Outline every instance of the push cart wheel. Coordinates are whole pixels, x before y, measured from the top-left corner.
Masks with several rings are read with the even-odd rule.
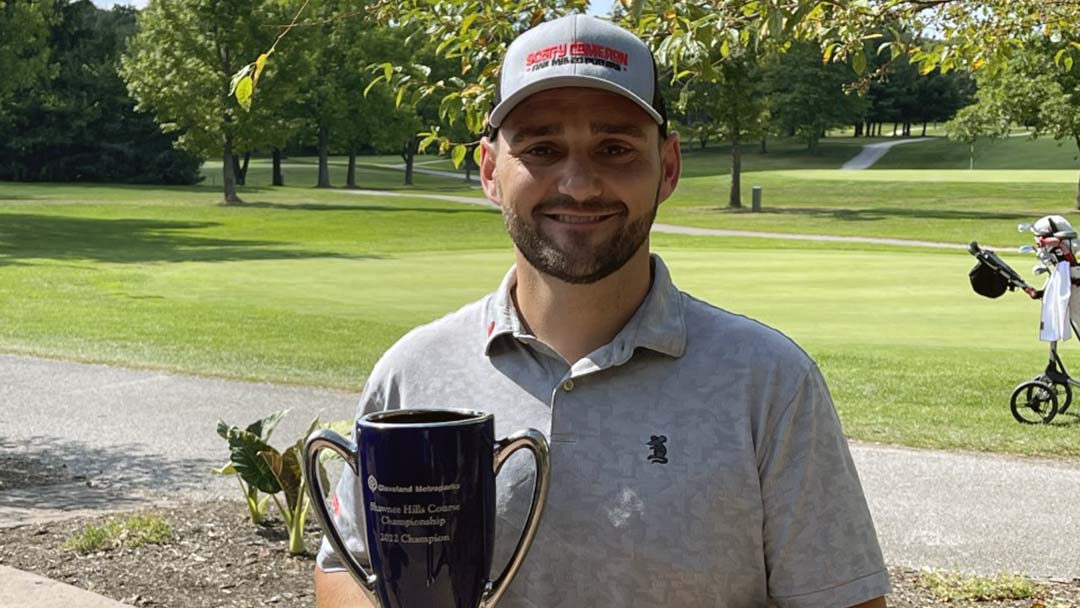
[[[1013,416],[1019,422],[1026,424],[1045,424],[1050,422],[1058,412],[1058,396],[1052,385],[1036,381],[1029,381],[1019,385],[1014,389],[1010,401],[1010,405]]]
[[[1068,409],[1072,401],[1072,389],[1070,384],[1066,382],[1055,382],[1045,375],[1041,375],[1034,378],[1034,381],[1046,384],[1052,384],[1058,399],[1058,414],[1064,414]]]

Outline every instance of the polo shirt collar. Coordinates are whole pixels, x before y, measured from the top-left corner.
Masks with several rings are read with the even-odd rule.
[[[643,303],[611,343],[614,348],[612,364],[619,365],[628,360],[636,348],[644,348],[674,357],[679,357],[685,352],[686,330],[681,294],[673,284],[668,269],[659,256],[653,253],[650,257],[653,272],[652,285]],[[516,338],[534,338],[524,327],[511,296],[511,290],[516,284],[516,269],[512,266],[505,276],[496,292],[489,298],[485,311],[486,339],[485,354],[490,356],[493,343],[507,334]]]

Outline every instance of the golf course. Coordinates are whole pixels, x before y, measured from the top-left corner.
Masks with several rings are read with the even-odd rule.
[[[403,334],[492,291],[513,261],[513,251],[496,209],[432,196],[483,198],[479,189],[458,176],[418,173],[413,187],[405,187],[394,156],[360,157],[356,181],[364,192],[315,188],[315,158],[285,159],[285,187],[270,187],[270,161],[253,159],[238,206],[220,206],[219,165],[204,165],[204,183],[186,187],[0,183],[0,352],[213,376],[358,390],[381,353]],[[685,146],[683,178],[674,197],[660,207],[658,224],[743,231],[901,239],[954,244],[952,248],[767,238],[653,233],[652,248],[666,259],[678,287],[721,308],[755,318],[793,337],[822,366],[847,434],[853,439],[899,445],[1065,457],[1080,457],[1080,420],[1072,410],[1044,426],[1017,425],[1008,409],[1012,387],[1038,374],[1046,364],[1047,344],[1038,341],[1039,304],[1016,292],[991,301],[973,293],[966,277],[975,260],[961,247],[973,239],[993,248],[1035,285],[1034,258],[1015,251],[1032,240],[1015,226],[1053,212],[1073,219],[1078,167],[1075,149],[1049,141],[1012,137],[978,150],[975,170],[968,170],[968,146],[940,139],[898,146],[867,171],[839,170],[863,145],[889,139],[831,137],[812,155],[797,141],[770,141],[767,154],[748,149],[744,159],[744,210],[728,209],[728,149]],[[1080,347],[1074,339],[1060,347],[1066,365],[1080,365]],[[454,172],[450,161],[420,156],[418,168]],[[749,212],[750,187],[764,190],[763,213]],[[345,158],[331,158],[332,183],[344,184]]]

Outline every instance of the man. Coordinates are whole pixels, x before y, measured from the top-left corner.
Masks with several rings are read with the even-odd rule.
[[[494,294],[408,334],[376,364],[362,397],[359,413],[403,407],[450,407],[493,411],[499,437],[529,426],[543,431],[551,443],[551,490],[540,528],[524,564],[499,608],[685,607],[806,607],[883,606],[888,580],[868,509],[834,409],[820,372],[806,354],[779,332],[701,302],[675,289],[663,261],[649,252],[649,232],[659,204],[672,195],[680,175],[678,134],[668,132],[651,53],[641,40],[608,22],[579,14],[539,25],[515,40],[504,60],[490,134],[482,143],[481,179],[487,197],[500,207],[516,250],[516,263]],[[523,525],[532,489],[530,458],[513,456],[499,476],[496,570],[501,569]],[[323,608],[368,605],[325,541],[315,570],[318,605]],[[338,486],[336,522],[357,554],[364,555],[363,524],[357,521],[357,480],[349,472]]]

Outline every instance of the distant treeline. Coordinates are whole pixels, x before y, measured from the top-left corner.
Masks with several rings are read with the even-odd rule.
[[[33,181],[73,181],[172,184],[191,184],[198,181],[201,158],[173,146],[178,135],[163,133],[151,115],[134,111],[135,102],[128,96],[125,83],[117,73],[125,41],[136,29],[136,10],[120,6],[107,10],[97,9],[89,0],[58,4],[47,32],[49,70],[36,84],[13,97],[0,112],[0,180]]]

